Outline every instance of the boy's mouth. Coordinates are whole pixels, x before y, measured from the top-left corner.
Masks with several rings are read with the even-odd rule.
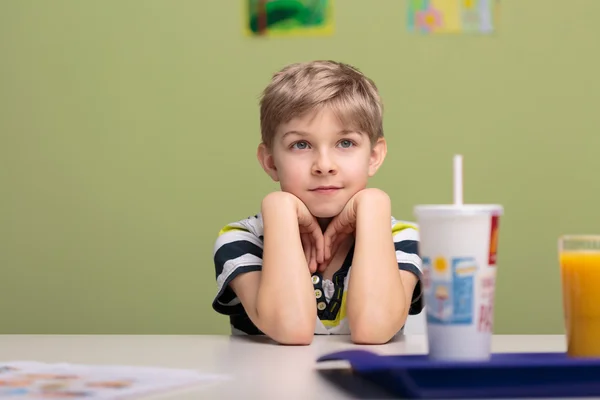
[[[335,186],[320,186],[309,190],[310,191],[319,193],[324,194],[334,193],[340,189],[341,189],[341,187]]]

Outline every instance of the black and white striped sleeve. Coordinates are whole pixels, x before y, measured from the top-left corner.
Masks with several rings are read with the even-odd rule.
[[[241,274],[253,271],[260,271],[262,267],[263,244],[262,239],[253,228],[251,219],[229,224],[220,231],[214,246],[213,254],[217,285],[217,293],[212,304],[214,310],[222,314],[228,315],[243,314],[244,312],[241,302],[229,285],[233,279]]]
[[[419,234],[416,224],[396,220],[392,219],[392,232],[397,262],[399,269],[414,273],[417,277],[418,281],[413,292],[411,304],[409,311],[410,315],[419,314],[424,306],[422,280],[422,264],[419,252]]]

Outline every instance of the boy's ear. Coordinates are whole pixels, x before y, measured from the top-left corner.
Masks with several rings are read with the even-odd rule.
[[[374,176],[377,171],[382,164],[384,160],[387,153],[387,145],[386,140],[381,136],[373,146],[371,152],[369,163],[369,177]]]
[[[274,159],[272,153],[269,149],[264,143],[260,143],[257,150],[257,156],[258,160],[262,167],[265,171],[275,182],[279,181],[277,170],[275,166]]]

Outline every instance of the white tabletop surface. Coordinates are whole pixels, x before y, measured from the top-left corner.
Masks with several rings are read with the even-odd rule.
[[[240,337],[199,335],[195,336],[111,335],[0,335],[0,362],[23,360],[31,361],[144,366],[193,369],[204,373],[228,375],[230,379],[166,394],[151,396],[146,399],[277,399],[314,399],[321,398],[334,399],[349,398],[346,394],[321,376],[316,369],[321,367],[314,361],[321,355],[339,350],[363,348],[382,354],[421,354],[427,352],[426,336],[422,335],[407,335],[382,346],[358,346],[350,343],[348,336],[316,336],[311,345],[298,347],[277,345],[262,337]],[[496,352],[553,351],[566,351],[564,335],[496,335],[493,339],[492,349]],[[335,367],[345,367],[339,361]]]

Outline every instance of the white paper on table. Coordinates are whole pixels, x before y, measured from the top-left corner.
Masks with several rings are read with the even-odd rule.
[[[94,400],[134,398],[142,396],[204,384],[211,384],[228,379],[226,375],[204,374],[194,370],[148,367],[109,365],[88,365],[59,363],[53,364],[30,361],[15,361],[11,362],[0,362],[0,399],[17,399],[21,400],[42,399],[87,399]]]

